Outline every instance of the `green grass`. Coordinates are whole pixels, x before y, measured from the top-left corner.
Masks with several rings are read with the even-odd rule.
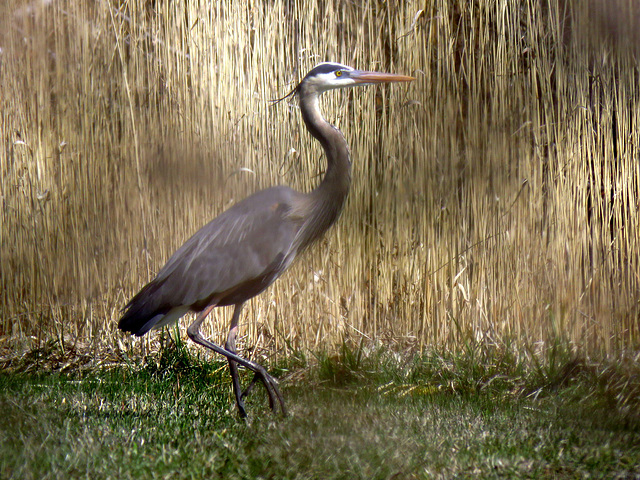
[[[70,478],[247,478],[301,479],[522,478],[637,478],[640,474],[640,430],[630,380],[613,382],[624,377],[605,368],[588,368],[585,362],[565,356],[562,368],[538,367],[499,350],[469,350],[463,354],[395,355],[379,348],[345,347],[336,355],[319,355],[311,367],[302,358],[276,366],[291,415],[283,419],[268,412],[264,392],[257,388],[248,402],[249,421],[238,420],[234,407],[225,363],[208,363],[193,357],[179,344],[135,364],[113,368],[40,373],[18,364],[0,374],[0,477],[21,479]]]

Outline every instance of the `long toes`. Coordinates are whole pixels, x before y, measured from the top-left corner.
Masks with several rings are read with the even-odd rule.
[[[256,373],[251,381],[244,391],[241,394],[241,399],[243,399],[247,397],[252,390],[253,388],[259,380],[259,375]]]
[[[274,412],[276,411],[276,406],[274,398],[274,394],[271,385],[267,386],[267,381],[265,381],[265,384],[267,391],[270,409]]]
[[[283,398],[277,386],[278,385],[273,386],[276,397],[280,405],[281,412],[283,416],[287,416],[287,412]]]
[[[266,390],[270,409],[276,414],[279,406],[283,415],[286,416],[286,409],[283,398],[280,392],[276,381],[265,369],[258,367],[258,369],[254,371],[254,377],[244,391],[240,393],[239,398],[237,401],[239,410],[241,416],[245,417],[244,404],[243,400],[247,397],[257,383],[262,382]]]
[[[270,407],[275,414],[277,411],[276,400],[280,407],[281,411],[284,416],[286,416],[286,408],[281,394],[279,390],[278,385],[274,378],[268,375],[264,381],[269,383],[268,391],[270,400]]]
[[[270,409],[275,413],[277,409],[276,402],[279,398],[278,397],[280,396],[275,383],[274,379],[264,370],[263,371],[257,372],[257,374],[264,385],[268,395]]]

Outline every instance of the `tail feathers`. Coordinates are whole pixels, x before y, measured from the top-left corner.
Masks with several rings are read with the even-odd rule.
[[[137,317],[133,318],[129,317],[123,317],[119,325],[120,329],[126,332],[130,332],[131,334],[139,337],[145,334],[154,327],[157,322],[163,317],[163,314],[159,314],[149,318],[151,319]],[[125,323],[126,320],[129,323]]]
[[[148,284],[125,306],[123,315],[119,321],[118,326],[122,331],[128,332],[139,337],[145,334],[153,328],[160,328],[177,320],[189,310],[189,306],[175,306],[162,302],[157,295],[160,285],[153,282]]]

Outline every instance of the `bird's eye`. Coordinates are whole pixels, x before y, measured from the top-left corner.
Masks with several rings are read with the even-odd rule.
[[[339,70],[335,72],[336,77],[341,77],[343,72],[340,70]]]

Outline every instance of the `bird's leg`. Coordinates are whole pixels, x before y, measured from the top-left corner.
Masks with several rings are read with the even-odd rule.
[[[210,305],[197,315],[196,319],[188,328],[187,333],[191,340],[224,356],[229,360],[232,360],[238,364],[254,372],[258,378],[262,381],[266,388],[271,409],[276,412],[276,399],[279,404],[283,415],[286,415],[286,410],[283,399],[279,391],[276,381],[267,372],[265,368],[253,362],[243,358],[211,342],[203,337],[200,331],[201,324],[215,306],[216,305]]]
[[[244,402],[239,378],[238,369],[236,362],[229,358],[228,360],[233,386],[234,393],[240,416],[245,419],[247,415],[244,406]],[[230,352],[236,354],[236,350],[235,341],[238,328],[239,318],[243,303],[235,304],[233,315],[229,332],[225,346],[225,349]]]
[[[230,371],[232,379],[234,392],[239,411],[241,417],[246,418],[246,412],[244,406],[244,398],[248,397],[249,393],[260,378],[259,374],[255,373],[250,383],[244,391],[241,390],[237,364],[234,360],[228,359]],[[226,350],[232,353],[237,354],[235,341],[238,329],[239,319],[243,303],[235,305],[234,311],[229,332],[225,346]],[[269,395],[270,407],[274,409],[273,399]]]

